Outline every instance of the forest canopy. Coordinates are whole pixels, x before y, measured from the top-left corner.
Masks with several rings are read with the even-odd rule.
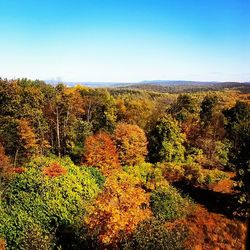
[[[193,249],[198,245],[212,244],[219,249],[239,249],[244,243],[244,235],[233,240],[232,232],[227,232],[228,241],[223,242],[222,238],[214,241],[208,237],[208,243],[196,237],[194,227],[189,224],[192,217],[198,221],[202,210],[208,217],[209,211],[205,212],[190,190],[215,194],[214,189],[219,188],[225,183],[232,183],[228,200],[230,207],[227,212],[233,219],[223,218],[224,225],[240,225],[238,218],[245,218],[249,217],[250,193],[250,94],[233,87],[190,93],[163,93],[151,90],[116,88],[91,88],[80,85],[68,87],[62,83],[51,85],[39,80],[18,79],[14,80],[0,79],[0,249],[150,249],[156,245],[160,249]]]

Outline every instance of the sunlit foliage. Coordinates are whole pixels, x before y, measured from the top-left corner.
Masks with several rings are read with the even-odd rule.
[[[129,87],[119,88],[92,88],[78,85],[70,88],[62,83],[51,85],[39,80],[19,79],[10,80],[0,79],[0,248],[17,250],[36,249],[171,249],[220,249],[242,249],[239,245],[245,234],[244,224],[224,217],[220,213],[226,213],[231,216],[247,216],[249,207],[250,126],[249,85],[229,83],[224,85],[229,89],[218,86],[186,88],[182,86],[170,87],[141,85],[133,89]],[[186,193],[193,197],[195,204],[188,197]],[[225,224],[220,228],[220,221]]]
[[[84,158],[87,165],[92,166],[99,168],[102,172],[103,174],[108,175],[114,170],[120,169],[120,164],[118,158],[118,154],[116,150],[116,148],[112,140],[110,135],[105,132],[100,132],[96,134],[87,138],[85,144],[85,151]]]
[[[44,168],[43,171],[44,174],[51,177],[55,177],[66,174],[67,170],[63,167],[61,166],[57,163],[54,163],[50,165],[49,166]]]
[[[143,189],[137,186],[138,181],[133,177],[124,172],[120,172],[115,175],[107,178],[103,191],[97,199],[93,206],[89,215],[85,220],[91,232],[98,235],[99,240],[101,244],[109,246],[116,246],[125,234],[131,234],[136,227],[138,223],[150,217],[151,213],[149,209],[149,198]]]
[[[183,198],[174,187],[173,187],[169,185],[167,186],[159,187],[151,193],[150,202],[152,210],[155,216],[160,219],[171,220],[177,219],[183,217],[189,213],[187,212],[191,209],[191,205],[190,202],[187,198]]]
[[[4,237],[7,241],[7,245],[11,246],[11,249],[23,249],[23,244],[29,240],[25,238],[27,231],[37,228],[39,234],[46,235],[56,232],[60,234],[61,230],[66,227],[79,224],[86,211],[86,207],[89,202],[98,195],[100,189],[88,168],[77,167],[68,159],[59,160],[59,159],[42,158],[28,164],[27,171],[14,176],[7,186],[4,192],[5,199],[1,204],[0,225],[0,236]],[[60,164],[68,171],[65,174],[52,177],[43,174],[43,168],[48,164],[56,164],[55,161],[60,161]]]
[[[184,161],[185,148],[183,144],[185,140],[185,135],[181,131],[180,127],[178,125],[177,121],[169,115],[159,119],[149,135],[149,157],[152,162],[161,162],[165,161],[169,162],[174,161],[179,162]]]
[[[143,130],[136,125],[133,125],[121,123],[117,125],[117,126],[114,133],[115,141],[119,156],[120,162],[121,160],[122,165],[134,165],[140,163],[144,161],[147,154],[147,139]]]

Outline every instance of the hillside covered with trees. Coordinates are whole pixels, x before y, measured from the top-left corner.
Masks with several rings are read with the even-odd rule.
[[[63,84],[51,85],[39,80],[18,79],[14,80],[0,79],[0,249],[144,249],[244,249],[247,231],[246,220],[249,216],[250,192],[250,93],[245,85],[238,88],[233,84],[221,89],[199,89],[188,91],[179,87],[177,91],[161,91],[161,87],[152,89],[140,88],[91,88],[79,85],[68,87]]]

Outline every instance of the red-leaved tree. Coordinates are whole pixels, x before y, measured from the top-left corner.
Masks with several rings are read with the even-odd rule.
[[[54,163],[50,165],[49,166],[44,168],[43,171],[44,174],[50,177],[55,177],[66,174],[67,170],[63,167],[58,164],[59,163]]]

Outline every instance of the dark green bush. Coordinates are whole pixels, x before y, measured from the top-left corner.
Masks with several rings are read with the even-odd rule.
[[[20,245],[21,245],[23,249],[28,250],[45,250],[52,249],[54,244],[54,238],[53,234],[44,233],[40,226],[36,225],[32,225],[32,228],[27,229],[25,232],[23,240],[22,240]]]
[[[87,167],[86,169],[91,175],[99,187],[99,188],[103,188],[105,182],[105,178],[97,168],[93,167]]]
[[[187,198],[183,198],[179,192],[173,187],[169,185],[170,186],[164,187],[160,187],[153,191],[151,195],[150,200],[151,208],[155,216],[160,219],[171,220],[172,220],[184,217],[187,215],[189,209],[188,209],[191,204],[190,200]]]
[[[178,250],[185,249],[184,244],[185,239],[187,238],[188,232],[186,228],[181,226],[177,226],[172,229],[167,228],[163,221],[158,220],[154,218],[143,222],[139,224],[135,232],[133,233],[131,241],[124,245],[123,249],[148,250]]]

